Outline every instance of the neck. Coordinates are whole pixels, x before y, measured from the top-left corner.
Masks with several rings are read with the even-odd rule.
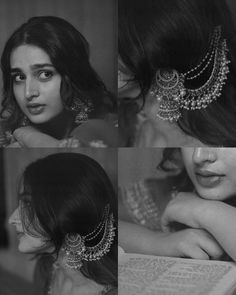
[[[190,135],[186,133],[178,126],[177,122],[170,122],[166,120],[160,119],[157,115],[160,103],[149,93],[146,97],[145,106],[144,104],[143,112],[148,122],[152,125],[153,129],[152,135],[157,138],[155,142],[155,147],[163,147],[190,146],[202,146],[203,144],[197,139]]]
[[[57,139],[61,139],[65,138],[70,135],[69,134],[72,128],[73,124],[74,118],[70,112],[64,111],[63,112],[56,116],[56,117],[45,123],[34,126],[42,132],[53,137]]]
[[[60,268],[68,278],[70,278],[73,282],[78,288],[79,294],[93,295],[97,294],[103,290],[104,286],[97,283],[93,280],[84,276],[81,272],[80,270],[77,270],[69,268],[65,266],[65,256],[61,253],[60,253],[56,263],[57,263],[58,268]]]

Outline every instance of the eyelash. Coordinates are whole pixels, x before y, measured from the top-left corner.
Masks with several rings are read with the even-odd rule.
[[[43,81],[47,81],[51,79],[53,77],[54,73],[52,71],[48,70],[41,70],[37,72],[36,75],[39,79],[39,80]],[[14,83],[21,83],[25,78],[24,74],[20,73],[16,73],[12,75],[12,76]],[[49,77],[44,78],[40,77],[41,74],[45,73],[43,74],[49,74]],[[19,77],[23,78],[19,80],[16,79]]]

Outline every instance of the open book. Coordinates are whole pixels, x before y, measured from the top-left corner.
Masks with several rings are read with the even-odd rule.
[[[198,260],[178,258],[153,256],[136,254],[131,254],[119,253],[119,295],[227,295],[232,295],[236,294],[236,263],[217,261]]]

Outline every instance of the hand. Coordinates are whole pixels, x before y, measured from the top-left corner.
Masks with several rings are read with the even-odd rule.
[[[27,127],[22,127],[17,129],[13,132],[13,136],[22,147],[55,147],[59,144],[58,140],[50,136],[39,131],[33,127],[31,126],[25,126]]]
[[[165,232],[169,232],[171,229],[171,223],[176,222],[183,224],[192,228],[201,228],[202,213],[204,214],[205,209],[212,201],[202,199],[193,193],[185,193],[181,192],[173,199],[169,202],[162,216],[161,221],[162,230]]]
[[[223,250],[216,240],[208,233],[204,230],[198,229],[187,229],[172,233],[168,233],[163,237],[165,241],[166,247],[166,251],[167,251],[166,255],[170,256],[179,257],[185,257],[195,259],[201,259],[206,260],[210,259],[219,260],[223,253]]]
[[[18,143],[20,142],[14,141],[16,142],[10,143],[11,144],[7,145],[7,149],[8,147],[13,148],[19,148],[22,146]]]

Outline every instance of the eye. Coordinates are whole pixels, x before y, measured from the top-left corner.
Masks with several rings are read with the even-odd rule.
[[[13,75],[13,78],[15,82],[22,82],[25,78],[25,76],[24,75],[20,73],[17,73]]]
[[[38,76],[40,76],[38,77],[42,80],[46,80],[50,79],[53,75],[53,72],[52,71],[44,70],[45,71],[40,71]]]

